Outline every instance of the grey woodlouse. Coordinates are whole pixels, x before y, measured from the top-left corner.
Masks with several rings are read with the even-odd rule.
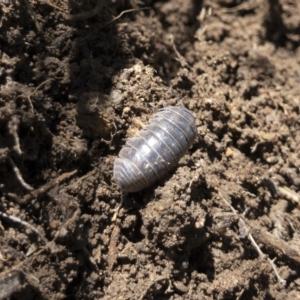
[[[125,192],[137,192],[151,185],[164,176],[167,172],[172,170],[177,164],[181,157],[183,157],[193,143],[197,132],[195,124],[195,120],[190,110],[182,106],[168,106],[161,109],[153,115],[148,124],[133,137],[129,139],[121,150],[118,158],[116,158],[114,165],[114,177],[117,184]]]

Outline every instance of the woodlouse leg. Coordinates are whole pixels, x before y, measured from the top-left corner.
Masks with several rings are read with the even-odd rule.
[[[122,206],[124,202],[127,197],[128,193],[123,191],[122,190],[121,200],[118,206],[116,207],[115,212],[111,220],[113,222],[115,222],[118,216],[119,211]]]

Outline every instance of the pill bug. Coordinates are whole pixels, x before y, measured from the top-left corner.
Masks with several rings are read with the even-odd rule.
[[[190,110],[182,106],[168,106],[161,109],[153,115],[148,124],[133,137],[129,139],[121,150],[118,158],[116,158],[114,165],[114,177],[117,184],[124,192],[137,192],[151,185],[164,176],[167,172],[172,170],[177,164],[181,157],[183,157],[192,144],[196,136],[196,131],[195,120]]]

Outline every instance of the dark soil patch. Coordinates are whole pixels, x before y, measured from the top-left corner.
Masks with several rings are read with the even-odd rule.
[[[3,0],[0,21],[0,211],[19,219],[10,219],[1,214],[0,233],[0,299],[296,299],[300,292],[300,241],[300,67],[300,2],[287,0],[267,1],[218,0],[214,1],[171,0],[167,1],[69,1]],[[180,96],[184,105],[194,113],[199,137],[174,171],[156,184],[138,193],[129,194],[114,220],[121,193],[114,181],[112,172],[114,160],[127,139],[135,134],[154,112],[151,106],[176,105],[176,98],[164,85],[172,87]],[[285,286],[279,280],[266,257],[261,257],[250,241],[252,236],[269,259],[276,259],[276,269]],[[238,215],[247,211],[244,219]]]

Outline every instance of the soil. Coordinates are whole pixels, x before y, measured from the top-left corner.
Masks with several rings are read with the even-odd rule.
[[[2,0],[0,16],[0,210],[0,299],[300,299],[300,116],[300,2],[287,0],[217,0],[124,1]],[[194,114],[199,135],[190,150],[180,161],[177,168],[156,184],[138,193],[128,194],[120,208],[122,192],[114,181],[112,172],[114,160],[127,139],[135,134],[153,115],[154,108],[177,104],[176,94]]]

